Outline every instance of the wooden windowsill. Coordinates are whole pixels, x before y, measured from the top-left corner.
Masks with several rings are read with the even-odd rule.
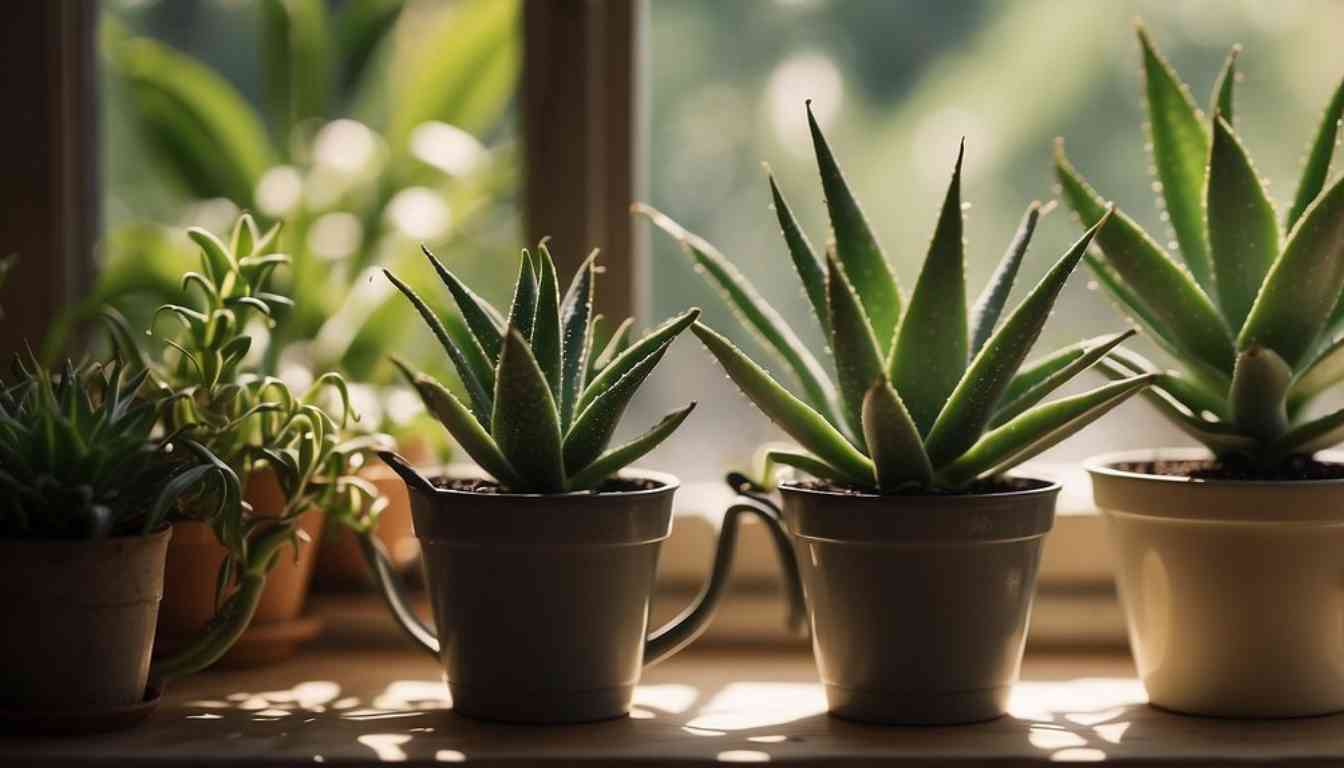
[[[1044,764],[1049,762],[1111,760],[1144,764],[1185,764],[1251,760],[1273,765],[1294,760],[1332,762],[1344,757],[1344,716],[1273,722],[1222,721],[1173,715],[1147,706],[1129,660],[1122,656],[1028,655],[1010,717],[979,725],[937,728],[877,727],[847,723],[827,716],[810,655],[799,651],[690,651],[647,671],[631,718],[579,726],[525,727],[478,722],[453,715],[434,660],[408,651],[360,650],[316,649],[281,665],[243,671],[215,670],[175,684],[151,719],[130,731],[80,739],[0,740],[0,764],[306,765],[402,761],[425,765],[459,761],[493,764],[549,761],[596,765],[692,765],[739,761],[929,765]]]

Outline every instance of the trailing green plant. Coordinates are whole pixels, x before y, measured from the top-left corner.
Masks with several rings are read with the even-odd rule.
[[[354,474],[369,453],[386,445],[378,436],[343,437],[342,429],[353,416],[345,380],[336,373],[323,374],[303,394],[295,394],[283,380],[249,371],[255,337],[249,326],[266,324],[292,303],[287,297],[266,290],[274,270],[288,263],[288,257],[274,251],[279,224],[262,233],[249,215],[237,219],[228,245],[201,228],[188,231],[200,250],[200,270],[185,273],[181,285],[198,299],[192,305],[164,304],[155,316],[172,316],[181,328],[175,333],[163,334],[164,354],[152,358],[144,354],[125,319],[111,309],[106,315],[115,348],[138,369],[146,370],[151,384],[166,394],[159,423],[169,434],[185,430],[241,478],[244,487],[256,472],[272,470],[286,501],[278,517],[255,516],[246,504],[243,516],[213,516],[204,505],[186,506],[183,516],[207,522],[228,553],[217,578],[218,617],[200,643],[159,666],[166,677],[212,664],[245,629],[260,598],[265,579],[286,545],[299,546],[298,516],[315,507],[356,530],[369,531],[386,502],[373,485]],[[334,418],[322,407],[323,393],[333,393],[340,415]]]
[[[787,324],[721,252],[646,205],[635,207],[676,240],[707,280],[720,287],[746,327],[759,336],[800,382],[801,396],[793,394],[723,336],[700,322],[691,328],[743,392],[806,451],[771,450],[769,461],[788,465],[824,480],[883,493],[915,489],[960,490],[1003,473],[1079,430],[1148,384],[1151,376],[1136,376],[1081,394],[1041,403],[1051,392],[1099,360],[1131,334],[1123,333],[1084,341],[1023,365],[1061,290],[1095,234],[1092,229],[1068,250],[1001,324],[999,320],[1041,211],[1033,202],[996,272],[968,315],[966,308],[961,183],[962,152],[958,157],[922,271],[908,304],[809,107],[808,115],[833,233],[824,258],[818,257],[771,175],[771,193],[788,252],[831,349],[836,375],[835,382]]]
[[[631,341],[631,320],[624,321],[601,349],[596,348],[594,301],[597,250],[584,261],[562,298],[552,255],[543,241],[535,255],[524,249],[508,317],[470,290],[427,249],[423,251],[454,300],[471,333],[464,340],[455,339],[425,301],[405,282],[386,269],[386,277],[410,300],[447,353],[468,395],[465,403],[437,381],[399,360],[394,361],[434,414],[468,454],[503,487],[511,491],[549,494],[593,489],[661,443],[687,418],[695,403],[664,417],[651,430],[621,446],[609,448],[614,432],[632,398],[678,335],[695,321],[700,311],[694,308],[670,320],[637,341]]]
[[[1211,449],[1220,459],[1270,469],[1344,441],[1344,409],[1310,419],[1306,406],[1344,377],[1344,178],[1326,186],[1330,165],[1344,115],[1344,81],[1336,88],[1310,146],[1293,201],[1281,218],[1232,123],[1237,47],[1229,55],[1210,97],[1211,118],[1199,110],[1188,89],[1139,25],[1152,156],[1162,204],[1172,228],[1180,261],[1122,211],[1100,223],[1107,206],[1065,155],[1062,140],[1056,145],[1055,168],[1064,199],[1085,225],[1095,230],[1095,249],[1086,258],[1099,283],[1162,350],[1175,360],[1180,370],[1164,370],[1135,352],[1111,351],[1100,368],[1116,379],[1142,373],[1154,377],[1145,397],[1176,426]]]
[[[156,429],[166,396],[144,386],[148,371],[133,373],[123,360],[75,365],[68,360],[60,374],[52,374],[31,357],[26,361],[15,357],[8,377],[0,377],[0,506],[0,537],[38,539],[87,539],[150,534],[177,518],[179,505],[209,502],[211,519],[240,521],[242,492],[237,474],[185,431],[166,432]]]

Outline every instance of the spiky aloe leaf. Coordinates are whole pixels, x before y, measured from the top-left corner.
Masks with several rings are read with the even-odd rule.
[[[1329,387],[1344,379],[1344,337],[1340,337],[1324,348],[1297,375],[1292,388],[1292,397],[1297,398],[1308,398],[1319,394]]]
[[[715,282],[745,325],[751,329],[782,359],[797,378],[809,403],[815,408],[838,421],[837,395],[823,367],[809,351],[786,321],[765,301],[742,273],[711,244],[683,228],[665,215],[650,207],[637,204],[633,210],[649,217],[654,224],[678,241],[686,255]]]
[[[872,462],[850,444],[846,438],[821,415],[786,390],[724,337],[701,323],[694,323],[692,330],[723,367],[739,388],[762,412],[807,450],[831,465],[853,483],[868,487],[873,482],[874,470]]]
[[[617,382],[626,373],[655,349],[677,336],[694,322],[700,315],[699,308],[692,308],[686,312],[670,319],[635,343],[629,346],[606,365],[602,369],[585,388],[576,407],[576,413],[580,413],[594,400]]]
[[[806,235],[802,230],[768,166],[766,169],[772,196],[773,206],[785,241],[794,265],[814,313],[822,327],[824,337],[829,338],[831,333],[827,300],[825,264],[817,255]]]
[[[1008,298],[1038,221],[1043,212],[1041,204],[1034,200],[1029,206],[1007,250],[983,291],[971,310],[970,323],[971,331],[970,354],[973,358],[989,339],[997,324]]]
[[[1327,322],[1344,286],[1344,177],[1336,182],[1311,205],[1290,235],[1282,253],[1271,268],[1237,340],[1238,347],[1243,350],[1258,345],[1273,349],[1289,365],[1295,368],[1306,362],[1304,358]]]
[[[577,415],[573,426],[564,437],[563,446],[566,468],[583,468],[598,457],[606,449],[617,426],[629,403],[645,380],[661,360],[672,343],[669,339],[634,366],[612,386]]]
[[[936,420],[925,441],[930,460],[937,469],[954,460],[975,443],[988,423],[1005,390],[1036,340],[1053,307],[1055,300],[1095,236],[1110,218],[1109,210],[1064,254],[1012,313],[972,362]]]
[[[1344,118],[1344,80],[1341,80],[1325,110],[1305,163],[1293,203],[1287,215],[1285,229],[1290,232],[1323,188],[1327,179],[1334,148],[1337,143],[1341,122]]]
[[[1000,403],[1011,402],[1084,355],[1088,349],[1104,342],[1109,336],[1098,336],[1069,345],[1023,363],[1005,388]]]
[[[827,284],[831,333],[830,341],[838,376],[839,386],[845,406],[845,421],[856,434],[862,434],[862,411],[865,397],[870,387],[885,375],[883,358],[876,339],[858,298],[836,256],[828,252],[827,265],[828,269]]]
[[[1206,196],[1210,251],[1216,275],[1217,294],[1224,314],[1232,328],[1240,329],[1259,291],[1265,276],[1279,254],[1279,233],[1276,213],[1247,153],[1228,122],[1222,117],[1215,117]]]
[[[531,338],[538,299],[538,277],[531,254],[524,248],[520,261],[519,273],[515,286],[515,290],[507,320],[507,327],[514,328],[526,339]]]
[[[511,328],[506,333],[497,373],[493,413],[490,432],[503,455],[516,470],[523,485],[516,490],[552,493],[566,490],[565,472],[559,416],[549,385],[528,344],[517,329]]]
[[[1224,320],[1207,295],[1189,274],[1123,212],[1117,211],[1105,228],[1099,231],[1096,239],[1108,265],[1132,294],[1142,301],[1134,310],[1173,343],[1183,359],[1192,359],[1214,370],[1230,374],[1235,357],[1231,335]],[[1056,174],[1066,202],[1087,227],[1097,222],[1105,211],[1105,204],[1068,161],[1061,141],[1056,145],[1055,162]]]
[[[1142,375],[1109,384],[1081,394],[1038,405],[1000,427],[987,433],[968,450],[953,462],[938,471],[938,480],[951,487],[959,487],[980,478],[993,476],[1024,462],[1082,429],[1150,384],[1151,376]]]
[[[1256,450],[1258,442],[1241,434],[1234,426],[1225,423],[1209,421],[1200,417],[1199,413],[1166,389],[1158,386],[1159,374],[1142,374],[1154,376],[1154,384],[1139,394],[1172,424],[1219,455],[1231,453],[1248,455]],[[1097,370],[1113,381],[1123,381],[1143,372],[1133,369],[1113,358],[1107,358],[1098,363]]]
[[[837,254],[848,275],[871,322],[875,335],[884,354],[891,348],[900,319],[902,302],[897,281],[857,200],[854,196],[813,114],[808,100],[807,114]]]
[[[1296,454],[1307,455],[1333,447],[1344,441],[1344,409],[1340,409],[1320,417],[1298,424],[1272,444],[1265,452],[1269,461],[1272,462]]]
[[[633,328],[633,318],[626,317],[612,333],[599,354],[590,356],[589,372],[585,379],[586,383],[594,380],[595,376],[628,348],[631,342],[631,335]],[[594,319],[594,329],[593,334],[596,338],[597,320],[602,319],[600,315]]]
[[[497,362],[502,343],[501,327],[504,323],[504,319],[497,309],[473,292],[458,278],[423,244],[421,250],[429,260],[442,281],[449,290],[466,324],[489,359],[492,365]]]
[[[788,466],[805,472],[817,478],[843,484],[850,482],[850,479],[830,465],[807,453],[778,449],[767,451],[765,455],[765,487],[774,488],[773,475],[773,465],[780,465]]]
[[[563,357],[561,375],[560,401],[562,429],[568,429],[573,421],[575,404],[585,385],[593,341],[592,336],[595,263],[598,251],[594,250],[580,266],[567,291],[560,307]]]
[[[1003,405],[997,408],[991,421],[991,427],[1000,426],[1024,412],[1104,357],[1124,341],[1138,332],[1131,329],[1107,337],[1104,341],[1086,348],[1070,361],[1012,399],[1003,398]]]
[[[445,426],[454,439],[473,460],[500,483],[509,488],[520,488],[524,483],[480,421],[447,389],[431,378],[415,370],[395,356],[390,359],[410,384],[415,388],[430,413]]]
[[[1284,434],[1288,429],[1286,406],[1287,396],[1292,379],[1292,370],[1281,357],[1269,348],[1254,345],[1241,352],[1238,356],[1229,397],[1235,423],[1242,432],[1263,442],[1271,442]]]
[[[1205,234],[1202,208],[1205,166],[1209,153],[1209,133],[1187,87],[1180,80],[1165,58],[1157,51],[1145,29],[1140,25],[1136,30],[1141,44],[1146,85],[1145,89],[1154,164],[1161,184],[1166,211],[1180,247],[1181,257],[1204,291],[1212,292],[1214,279]]]
[[[1172,370],[1163,370],[1143,356],[1129,349],[1118,348],[1111,351],[1109,357],[1123,363],[1135,373],[1155,373],[1153,388],[1161,388],[1169,393],[1193,413],[1198,414],[1208,413],[1219,419],[1231,419],[1231,412],[1227,401],[1230,381],[1220,390],[1210,389],[1205,383]]]
[[[1236,77],[1236,62],[1241,50],[1240,45],[1234,45],[1231,49],[1218,76],[1215,81],[1210,102],[1210,114],[1216,117],[1221,115],[1229,124],[1233,124],[1234,104],[1234,88]]]
[[[879,490],[889,492],[911,485],[926,487],[932,483],[933,471],[916,424],[889,380],[884,376],[874,383],[867,392],[863,401],[862,414],[863,433],[875,468],[876,483]]]
[[[960,184],[964,145],[963,141],[922,270],[900,326],[890,361],[889,376],[902,396],[922,434],[928,435],[940,412],[963,376],[968,360],[968,340]],[[865,382],[864,391],[872,382]]]
[[[494,406],[487,385],[492,388],[496,385],[494,372],[487,368],[477,369],[463,352],[441,321],[412,288],[385,268],[384,275],[409,299],[449,356],[470,398],[473,412],[483,423],[488,418]]]
[[[560,400],[562,353],[559,285],[554,260],[545,244],[539,246],[540,276],[538,287],[538,297],[532,333],[530,341],[533,353],[550,387],[557,404]]]
[[[634,440],[608,451],[570,477],[570,486],[571,490],[585,490],[593,488],[621,469],[637,460],[655,448],[676,430],[695,408],[696,403],[692,402],[685,408],[668,415],[661,420],[650,430]]]

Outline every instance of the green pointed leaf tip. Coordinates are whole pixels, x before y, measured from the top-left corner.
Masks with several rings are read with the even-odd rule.
[[[1112,206],[1068,250],[1023,300],[973,360],[947,402],[926,439],[926,447],[935,469],[951,462],[974,444],[992,418],[993,411],[1038,337],[1060,292],[1096,235],[1108,224],[1114,211]]]
[[[901,315],[902,299],[897,281],[856,198],[853,194],[812,112],[810,99],[807,103],[807,114],[837,254],[849,277],[870,320],[879,343],[884,352],[891,347]]]
[[[863,433],[874,465],[877,488],[884,492],[891,492],[913,485],[926,488],[932,484],[933,471],[916,424],[888,379],[881,377],[865,394],[862,409]]]
[[[1344,80],[1341,80],[1324,112],[1315,137],[1308,152],[1296,193],[1286,219],[1286,229],[1291,232],[1302,215],[1319,194],[1327,179],[1334,149],[1337,143],[1341,123],[1344,119]]]
[[[772,197],[772,205],[777,217],[782,234],[794,265],[814,313],[822,327],[824,336],[829,338],[831,333],[826,284],[826,269],[824,263],[817,255],[805,233],[801,228],[768,166],[765,166]]]
[[[1226,119],[1220,116],[1214,118],[1214,132],[1206,191],[1206,203],[1210,249],[1216,274],[1217,293],[1222,309],[1232,328],[1241,329],[1267,273],[1279,254],[1279,238],[1277,215],[1248,155]]]
[[[560,399],[562,355],[561,344],[559,283],[554,260],[544,242],[538,249],[539,270],[538,297],[532,334],[530,341],[533,353],[544,374],[558,406]]]
[[[573,428],[566,434],[563,442],[565,465],[571,472],[586,466],[605,451],[613,434],[628,405],[644,382],[664,356],[673,341],[668,340],[635,365],[612,386],[577,415]]]
[[[427,247],[422,244],[421,250],[452,295],[464,320],[484,352],[488,355],[491,364],[496,363],[502,343],[501,327],[503,319],[497,309],[475,294],[440,261]]]
[[[1053,203],[1048,207],[1043,208],[1039,201],[1033,201],[1029,206],[1004,256],[971,311],[971,332],[970,353],[972,357],[977,354],[993,333],[1009,296],[1039,218],[1053,208]]]
[[[1212,289],[1213,277],[1205,234],[1202,211],[1204,178],[1209,149],[1209,132],[1187,87],[1156,48],[1144,27],[1140,23],[1136,29],[1142,52],[1148,120],[1154,165],[1161,185],[1165,208],[1179,245],[1182,258],[1201,287],[1208,291]]]
[[[1237,75],[1236,70],[1236,62],[1241,52],[1241,45],[1234,45],[1230,50],[1223,66],[1215,82],[1210,102],[1210,113],[1216,117],[1221,115],[1230,125],[1233,121],[1234,105],[1234,88]]]
[[[538,276],[534,266],[533,257],[527,249],[523,249],[520,261],[519,272],[506,326],[516,329],[526,339],[531,339],[538,298]]]
[[[835,468],[853,483],[865,487],[871,483],[874,476],[873,464],[821,415],[786,390],[724,337],[698,321],[691,329],[742,391],[763,413],[807,450]]]
[[[968,358],[968,336],[965,292],[963,227],[960,186],[964,146],[963,140],[921,273],[901,323],[891,360],[890,377],[923,435],[927,435],[945,404],[965,372]]]
[[[578,398],[586,383],[586,377],[592,355],[594,318],[593,313],[595,275],[598,252],[595,248],[579,267],[561,303],[560,314],[563,354],[560,395],[562,428],[567,429],[572,422]]]
[[[1097,273],[1103,283],[1113,278],[1119,281],[1113,293],[1153,330],[1155,337],[1170,342],[1179,358],[1230,376],[1235,357],[1232,336],[1220,312],[1187,270],[1174,260],[1126,214],[1118,210],[1105,227],[1097,232],[1096,243],[1111,274]],[[1064,200],[1086,227],[1095,224],[1105,210],[1105,202],[1077,171],[1067,157],[1061,138],[1055,146],[1055,170]]]
[[[670,319],[635,343],[628,346],[605,366],[597,376],[585,388],[576,408],[576,413],[580,413],[592,402],[612,386],[626,373],[656,348],[679,335],[699,317],[701,311],[697,308],[693,308],[680,315]]]
[[[757,335],[785,363],[801,385],[807,400],[812,406],[838,421],[837,395],[823,367],[779,313],[764,300],[743,274],[710,243],[690,232],[662,213],[648,206],[637,204],[631,208],[636,213],[647,216],[657,227],[678,241],[683,251],[697,268],[720,290],[744,325]]]
[[[668,415],[647,432],[626,444],[610,450],[574,475],[570,480],[570,489],[575,490],[586,490],[595,487],[617,472],[650,452],[675,432],[695,408],[697,403],[691,402],[686,408]]]
[[[1103,358],[1122,343],[1138,333],[1134,328],[1106,337],[1102,342],[1085,347],[1081,354],[1066,365],[1052,373],[1012,400],[1004,398],[1004,405],[997,409],[991,425],[996,427],[1012,419],[1037,403]]]
[[[1344,288],[1344,178],[1340,178],[1305,211],[1268,274],[1238,338],[1238,347],[1243,350],[1259,344],[1275,351],[1288,365],[1296,369],[1306,363],[1306,357],[1324,328]]]

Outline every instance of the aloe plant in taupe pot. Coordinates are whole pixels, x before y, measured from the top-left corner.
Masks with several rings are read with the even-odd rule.
[[[415,532],[420,540],[437,633],[422,625],[395,588],[386,558],[373,537],[362,539],[394,614],[415,641],[440,658],[456,712],[494,720],[551,723],[605,719],[627,714],[642,667],[668,657],[693,640],[707,626],[729,570],[739,514],[760,512],[744,505],[725,517],[712,574],[697,601],[670,624],[649,635],[647,625],[659,547],[670,533],[676,478],[660,473],[622,469],[666,439],[690,414],[693,404],[666,417],[648,432],[619,447],[607,447],[628,403],[676,338],[699,314],[692,309],[632,343],[627,322],[600,351],[594,349],[593,304],[596,253],[583,263],[562,299],[552,258],[543,243],[535,256],[524,251],[508,319],[471,291],[427,250],[426,255],[453,297],[469,331],[454,334],[402,280],[387,275],[418,309],[455,365],[468,398],[465,404],[435,380],[397,363],[432,412],[493,481],[448,477],[424,478],[394,453],[382,456],[409,486]],[[788,544],[774,515],[764,514],[783,549]]]
[[[1164,371],[1138,354],[1113,352],[1102,366],[1112,377],[1155,374],[1154,384],[1144,395],[1164,416],[1208,450],[1172,449],[1097,457],[1089,463],[1097,506],[1104,512],[1117,560],[1117,578],[1137,667],[1154,705],[1205,715],[1260,717],[1309,715],[1344,710],[1344,642],[1335,608],[1344,571],[1344,463],[1318,452],[1344,441],[1344,411],[1311,412],[1311,401],[1344,379],[1344,179],[1325,184],[1344,109],[1344,82],[1337,88],[1315,136],[1292,204],[1281,221],[1233,125],[1234,48],[1212,92],[1210,118],[1200,113],[1182,82],[1140,26],[1154,167],[1181,261],[1118,211],[1095,235],[1099,250],[1087,258],[1097,279],[1180,369]],[[1065,199],[1088,227],[1099,219],[1104,205],[1059,146],[1056,169]]]
[[[748,398],[807,451],[770,451],[767,461],[791,466],[816,479],[782,484],[783,515],[792,537],[810,616],[815,655],[833,715],[884,723],[955,723],[1001,716],[1019,669],[1043,537],[1051,527],[1058,484],[1028,479],[1006,479],[1003,473],[1091,422],[1147,384],[1141,376],[1042,404],[1048,393],[1097,361],[1129,334],[1121,334],[1081,343],[1022,366],[1058,295],[1090,242],[1091,230],[1068,251],[1002,323],[997,323],[1039,214],[1034,204],[1000,267],[968,318],[966,311],[959,156],[917,287],[904,307],[897,283],[817,124],[808,114],[834,235],[824,261],[816,256],[771,178],[774,203],[791,257],[832,351],[838,387],[774,310],[764,303],[739,272],[710,245],[649,208],[655,222],[678,239],[706,277],[722,288],[747,325],[774,350],[802,384],[802,397],[790,393],[720,334],[699,323],[692,329]],[[774,505],[768,496],[739,484],[761,509]]]

